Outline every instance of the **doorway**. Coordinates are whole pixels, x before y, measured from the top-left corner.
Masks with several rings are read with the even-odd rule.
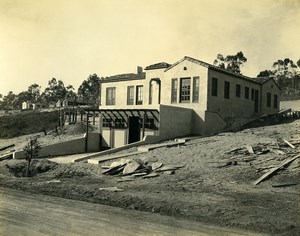
[[[139,123],[140,118],[138,117],[129,117],[128,122],[129,133],[128,136],[128,144],[131,143],[135,142],[140,141],[140,121]]]

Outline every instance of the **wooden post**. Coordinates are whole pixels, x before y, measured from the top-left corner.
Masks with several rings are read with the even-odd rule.
[[[89,120],[88,122],[89,116],[89,112],[87,112],[86,115],[87,115],[86,120],[86,130],[85,145],[85,151],[87,154],[88,148],[88,130]]]
[[[142,140],[144,138],[145,134],[145,123],[146,115],[144,112],[143,116],[142,127]]]

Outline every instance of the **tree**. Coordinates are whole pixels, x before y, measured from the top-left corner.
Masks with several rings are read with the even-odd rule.
[[[241,65],[242,67],[244,63],[247,62],[247,58],[244,56],[243,52],[239,51],[236,55],[227,55],[225,58],[222,54],[218,54],[216,59],[215,59],[213,64],[223,69],[225,69],[237,74],[241,74],[241,69],[240,71]]]
[[[272,70],[268,70],[262,71],[259,73],[257,77],[268,76],[273,76],[276,81],[281,89],[283,94],[292,94],[296,93],[298,81],[300,80],[300,75],[299,71],[300,65],[300,58],[295,64],[292,59],[286,58],[283,60],[279,59],[272,64]]]
[[[27,165],[26,176],[29,176],[30,172],[30,165],[33,158],[37,158],[39,155],[40,145],[36,137],[35,138],[31,138],[29,142],[23,149],[24,154],[27,161]]]
[[[30,97],[29,101],[32,102],[37,102],[39,98],[40,94],[40,91],[41,87],[37,84],[35,83],[31,85],[28,88],[28,92],[30,96]]]
[[[8,94],[3,97],[3,101],[1,103],[1,109],[11,110],[12,109],[17,108],[17,95],[16,95],[11,91],[9,91]]]
[[[48,102],[55,102],[59,99],[64,99],[67,93],[67,91],[62,80],[57,80],[54,78],[52,78],[52,79],[48,81],[48,87],[47,87],[42,95],[43,96],[42,98],[46,100]]]
[[[69,98],[76,99],[76,93],[73,91],[75,90],[73,86],[72,85],[68,85],[66,88],[66,98]]]
[[[101,79],[96,75],[98,74],[92,74],[94,75],[90,75],[87,80],[84,80],[78,89],[78,97],[82,99],[87,102],[90,106],[97,107],[99,107],[100,86]]]

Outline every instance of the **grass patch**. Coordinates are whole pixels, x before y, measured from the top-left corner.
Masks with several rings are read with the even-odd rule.
[[[58,116],[57,111],[46,112],[32,111],[27,111],[15,114],[11,114],[7,116],[0,116],[0,138],[11,138],[23,135],[41,132],[44,130],[48,130],[53,129],[57,126],[58,122]]]

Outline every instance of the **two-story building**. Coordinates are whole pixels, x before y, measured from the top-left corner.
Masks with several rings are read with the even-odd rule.
[[[189,57],[185,57],[172,65],[164,62],[151,65],[145,68],[145,73],[140,66],[136,73],[125,74],[109,77],[101,81],[100,88],[100,105],[99,109],[100,131],[103,138],[102,146],[116,147],[141,140],[145,138],[151,140],[161,140],[190,135],[205,135],[212,134],[227,128],[236,128],[264,114],[271,114],[279,112],[280,89],[275,81],[271,78],[251,78],[243,75],[235,74],[205,62]]]

